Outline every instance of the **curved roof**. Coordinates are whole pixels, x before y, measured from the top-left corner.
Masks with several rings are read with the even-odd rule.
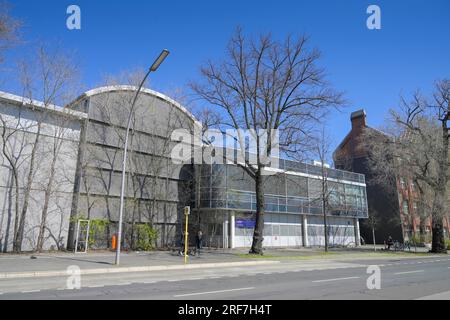
[[[125,91],[136,92],[138,89],[138,87],[129,85],[115,85],[113,86],[106,86],[93,89],[88,91],[83,94],[72,103],[70,104],[72,105],[84,98],[90,97],[104,93],[116,92]],[[197,125],[201,126],[201,123],[196,119],[194,115],[179,103],[167,96],[161,93],[152,90],[147,88],[142,88],[141,92],[161,99],[169,103],[177,108],[184,113]]]

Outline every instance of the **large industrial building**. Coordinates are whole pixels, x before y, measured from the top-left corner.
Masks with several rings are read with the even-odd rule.
[[[140,96],[133,119],[127,171],[127,182],[124,223],[125,244],[131,241],[133,227],[137,224],[149,224],[158,231],[157,247],[178,246],[184,221],[183,208],[188,205],[192,207],[192,232],[202,228],[208,246],[230,248],[251,246],[256,205],[254,183],[241,167],[233,164],[210,164],[178,163],[172,161],[171,152],[180,141],[175,141],[172,136],[174,130],[182,128],[191,133],[202,125],[182,105],[162,94],[144,88]],[[39,103],[1,92],[0,116],[17,120],[26,111],[27,117],[54,129],[66,132],[63,136],[48,135],[47,145],[65,139],[65,151],[57,157],[59,182],[54,187],[55,195],[51,205],[52,218],[47,220],[45,248],[73,247],[76,235],[76,223],[78,219],[102,219],[108,222],[103,238],[96,239],[96,247],[109,247],[111,237],[117,230],[124,137],[129,108],[137,88],[128,86],[114,86],[95,89],[87,92],[65,107],[52,106],[51,117],[38,117],[39,112],[49,107]],[[264,242],[265,247],[316,246],[324,244],[323,208],[321,187],[324,177],[321,166],[280,159],[278,168],[267,168],[273,172],[265,179],[266,203]],[[359,219],[368,218],[365,175],[327,168],[326,179],[328,194],[327,208],[329,242],[334,245],[359,245]],[[0,239],[2,251],[11,251],[14,231],[15,207],[13,203],[15,192],[11,168],[2,151],[0,175]],[[34,205],[29,207],[26,219],[25,232],[28,236],[22,250],[33,250],[36,242],[36,227],[42,223],[41,210],[42,197],[33,196]],[[43,153],[39,162],[43,175],[51,159]],[[31,125],[23,129],[33,142],[36,133]],[[6,124],[6,131],[13,129],[14,121]],[[10,144],[17,144],[20,139],[13,135]],[[43,188],[46,184],[38,183],[36,188]]]

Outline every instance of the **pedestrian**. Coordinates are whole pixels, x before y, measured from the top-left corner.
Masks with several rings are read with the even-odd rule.
[[[203,233],[201,229],[197,232],[196,239],[196,246],[199,256],[200,254],[200,252],[203,247]]]
[[[180,247],[179,254],[180,256],[184,256],[185,254],[185,235],[184,231],[181,232]]]
[[[394,243],[394,242],[392,237],[390,236],[389,235],[387,242],[387,250],[389,251],[392,245],[393,247]]]

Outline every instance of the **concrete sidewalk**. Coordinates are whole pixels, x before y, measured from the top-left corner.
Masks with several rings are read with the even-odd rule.
[[[211,250],[204,250],[200,256],[190,256],[187,265],[184,264],[184,257],[176,254],[176,252],[151,252],[141,253],[137,252],[127,253],[122,253],[120,266],[114,266],[115,256],[115,252],[108,252],[81,254],[65,253],[46,254],[0,255],[0,279],[11,278],[43,277],[56,276],[67,276],[67,268],[71,266],[76,266],[80,268],[82,274],[98,274],[132,272],[141,272],[190,269],[229,267],[271,264],[279,263],[279,261],[258,259],[251,261],[242,258],[230,252]]]

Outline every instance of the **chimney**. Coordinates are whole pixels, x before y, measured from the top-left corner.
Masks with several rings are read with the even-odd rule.
[[[360,130],[366,127],[366,113],[364,109],[362,109],[352,113],[351,116],[352,130]]]

